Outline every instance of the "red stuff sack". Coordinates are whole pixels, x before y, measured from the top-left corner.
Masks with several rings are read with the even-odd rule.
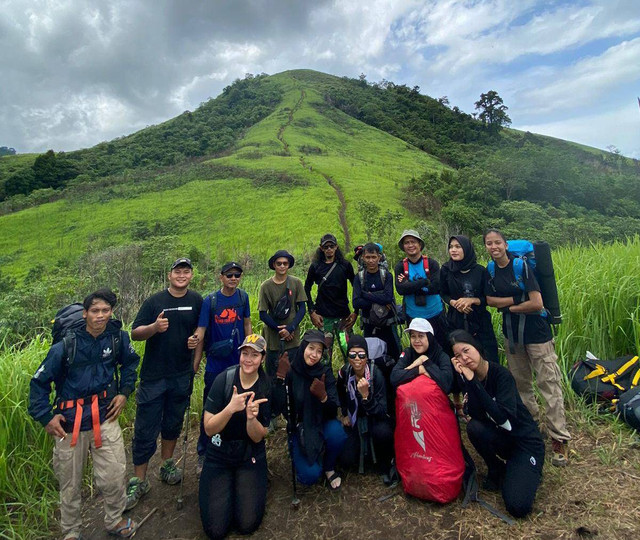
[[[396,466],[406,493],[421,499],[443,503],[447,503],[455,500],[461,491],[465,466],[457,420],[451,408],[448,398],[434,381],[428,377],[422,375],[397,388],[395,443]]]

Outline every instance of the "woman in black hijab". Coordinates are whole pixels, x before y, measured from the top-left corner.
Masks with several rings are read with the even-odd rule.
[[[487,310],[485,287],[489,277],[486,268],[476,262],[476,255],[472,244],[467,236],[455,235],[449,239],[448,249],[450,257],[449,261],[442,265],[441,272],[441,296],[448,307],[447,318],[450,330],[462,329],[468,332],[482,344],[488,361],[499,362],[497,344],[489,312]]]
[[[279,366],[277,376],[285,378],[291,403],[286,413],[295,431],[293,442],[293,456],[298,481],[304,485],[311,485],[318,481],[324,472],[329,489],[335,491],[341,487],[341,479],[335,470],[335,465],[344,445],[346,438],[342,425],[336,418],[339,403],[336,387],[336,382],[331,367],[325,365],[321,362],[324,351],[324,333],[314,329],[306,332],[288,373],[284,370],[284,366]]]

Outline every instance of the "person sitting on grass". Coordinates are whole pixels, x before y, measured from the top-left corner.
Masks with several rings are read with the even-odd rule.
[[[47,355],[30,382],[29,414],[44,426],[45,431],[54,438],[53,467],[60,486],[60,523],[64,540],[77,540],[81,538],[82,518],[81,492],[83,475],[88,453],[92,455],[95,482],[102,495],[105,515],[104,524],[109,534],[124,538],[132,537],[136,530],[136,522],[122,517],[127,499],[125,486],[126,460],[122,433],[117,419],[124,408],[128,397],[134,389],[139,358],[130,343],[128,334],[121,329],[123,323],[112,319],[113,308],[117,301],[115,294],[107,289],[101,289],[84,298],[82,316],[87,324],[66,335],[73,338],[70,343],[66,338],[52,345]],[[55,384],[56,397],[53,411],[50,401],[51,383]]]
[[[283,407],[288,420],[294,430],[292,457],[299,482],[304,485],[314,485],[324,472],[327,486],[332,492],[341,488],[341,478],[334,468],[345,443],[346,436],[341,424],[336,418],[339,403],[336,388],[336,382],[331,367],[322,363],[325,346],[324,335],[322,331],[314,329],[305,333],[296,355],[290,366],[286,357],[281,358],[276,376],[287,388],[285,395],[289,395],[289,407]]]
[[[493,491],[501,490],[507,511],[516,518],[524,517],[530,513],[541,478],[545,454],[544,444],[536,423],[523,403],[517,390],[514,378],[508,370],[497,363],[487,361],[482,346],[474,337],[464,330],[456,330],[449,335],[454,353],[452,364],[457,374],[456,385],[464,393],[465,411],[471,418],[467,426],[467,433],[470,441],[487,464],[488,472],[483,488]]]
[[[353,334],[348,343],[348,363],[338,371],[337,389],[343,416],[342,422],[347,435],[347,439],[339,461],[342,467],[358,469],[360,473],[364,473],[365,461],[375,464],[378,471],[388,483],[393,451],[393,424],[387,410],[387,393],[385,379],[379,367],[368,358],[368,342],[361,336]]]
[[[267,465],[264,439],[267,433],[270,419],[271,386],[261,366],[266,354],[266,340],[261,336],[250,333],[239,347],[241,352],[239,366],[233,366],[218,375],[212,385],[204,407],[204,428],[209,440],[199,486],[199,502],[201,519],[205,533],[212,539],[224,538],[233,527],[239,534],[250,534],[259,527],[264,515],[267,490]]]

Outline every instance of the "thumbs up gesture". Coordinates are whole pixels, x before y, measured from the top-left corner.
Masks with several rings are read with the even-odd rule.
[[[327,400],[327,395],[325,381],[325,374],[323,374],[320,380],[315,377],[310,387],[310,391],[313,396],[323,403]]]
[[[166,332],[169,326],[169,320],[165,318],[165,315],[163,310],[158,316],[155,322],[156,332],[161,333]]]

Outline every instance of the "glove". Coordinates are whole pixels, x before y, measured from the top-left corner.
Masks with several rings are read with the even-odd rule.
[[[290,364],[288,355],[288,351],[285,351],[281,356],[279,360],[276,374],[276,378],[284,380],[286,376],[290,369]]]
[[[327,394],[325,384],[325,374],[323,374],[320,380],[315,377],[310,387],[310,391],[312,395],[322,402],[327,398]]]

